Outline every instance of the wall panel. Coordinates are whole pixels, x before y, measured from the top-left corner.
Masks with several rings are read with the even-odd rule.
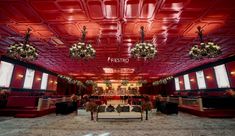
[[[48,81],[47,90],[51,90],[55,91],[57,86],[57,77],[52,75],[48,75]]]
[[[208,68],[203,70],[204,72],[205,79],[207,87],[207,89],[219,88],[218,87],[216,81],[216,80],[213,68]]]
[[[33,84],[33,88],[31,89],[40,90],[40,88],[42,77],[42,72],[38,71],[35,71],[34,81]]]
[[[25,67],[19,65],[15,65],[15,66],[12,79],[11,83],[11,87],[14,88],[23,88],[24,79],[25,75],[26,69]]]
[[[196,73],[194,72],[190,73],[189,74],[189,78],[192,91],[193,90],[199,89],[198,88],[196,76]]]
[[[179,76],[179,77],[180,90],[185,90],[184,81],[184,80],[183,76]]]
[[[228,77],[230,81],[230,86],[233,88],[235,88],[235,61],[234,61],[227,63],[226,66],[228,74]]]

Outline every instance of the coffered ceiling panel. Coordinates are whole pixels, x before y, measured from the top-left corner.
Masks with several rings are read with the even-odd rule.
[[[33,29],[30,41],[37,49],[39,53],[39,58],[33,63],[49,69],[57,73],[72,76],[81,80],[92,79],[96,80],[109,79],[142,79],[155,80],[159,78],[175,74],[194,67],[221,59],[235,54],[235,50],[234,46],[235,42],[235,0],[229,0],[223,1],[219,0],[0,0],[0,54],[5,55],[9,45],[17,41],[22,41],[27,28]],[[188,55],[188,52],[193,45],[198,43],[199,40],[195,32],[198,25],[204,28],[205,40],[211,40],[218,43],[222,48],[223,54],[217,58],[211,59],[206,59],[199,61],[191,60]],[[86,41],[92,44],[96,51],[96,58],[89,60],[83,60],[71,59],[69,56],[69,49],[73,44],[81,39],[81,31],[84,25],[87,27],[87,34]],[[136,43],[140,41],[140,26],[144,26],[145,34],[145,40],[156,45],[158,52],[156,57],[152,60],[144,61],[131,58],[130,54],[130,50]],[[128,69],[132,69],[134,73],[120,73],[121,68]],[[105,73],[104,68],[112,69],[114,73]],[[111,59],[117,61],[110,61]]]

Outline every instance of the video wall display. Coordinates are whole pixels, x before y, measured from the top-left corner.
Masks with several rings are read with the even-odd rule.
[[[184,74],[184,80],[185,90],[190,90],[191,88],[189,80],[189,77],[187,73],[185,76]]]
[[[235,62],[230,62],[226,64],[223,64],[208,68],[198,71],[193,72],[183,75],[179,76],[174,78],[176,91],[191,90],[203,89],[230,88],[232,87],[233,88],[235,87],[234,83],[235,79]]]
[[[222,65],[221,65],[214,67],[216,77],[217,85],[218,83],[218,88],[229,88],[230,86],[228,77],[226,69],[224,64]]]
[[[9,88],[14,88],[21,89],[21,88],[25,89],[44,90],[56,91],[57,87],[57,77],[53,75],[47,74],[49,73],[44,73],[40,71],[33,69],[27,68],[23,66],[19,65],[16,65],[8,62],[2,61],[0,61],[0,87]]]
[[[43,73],[42,76],[41,86],[41,90],[46,90],[47,89],[48,75],[47,73]]]
[[[0,64],[0,87],[9,87],[10,85],[11,80],[13,72],[14,66],[13,64],[7,62],[1,61]]]
[[[34,77],[35,70],[29,69],[26,70],[26,71],[24,83],[23,88],[29,89],[33,89],[32,88]]]
[[[197,71],[196,74],[196,76],[199,90],[200,89],[206,89],[206,85],[205,80],[204,73],[201,69],[201,71]]]
[[[175,87],[177,91],[180,90],[179,79],[180,78],[176,77],[174,79],[175,83]]]

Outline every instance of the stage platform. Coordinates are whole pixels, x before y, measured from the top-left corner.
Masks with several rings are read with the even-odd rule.
[[[198,116],[203,117],[218,118],[228,118],[235,117],[235,109],[204,109],[204,111],[200,111],[199,108],[200,107],[194,106],[187,106],[183,105],[185,106],[179,106],[179,110],[185,112]]]

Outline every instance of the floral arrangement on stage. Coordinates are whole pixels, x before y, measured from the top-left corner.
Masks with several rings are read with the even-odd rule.
[[[104,84],[108,87],[111,87],[112,86],[112,82],[109,80],[104,80]]]
[[[147,80],[139,80],[137,83],[137,85],[142,86],[142,85],[147,83]]]
[[[127,80],[122,80],[121,85],[126,86],[128,85],[129,81]]]

